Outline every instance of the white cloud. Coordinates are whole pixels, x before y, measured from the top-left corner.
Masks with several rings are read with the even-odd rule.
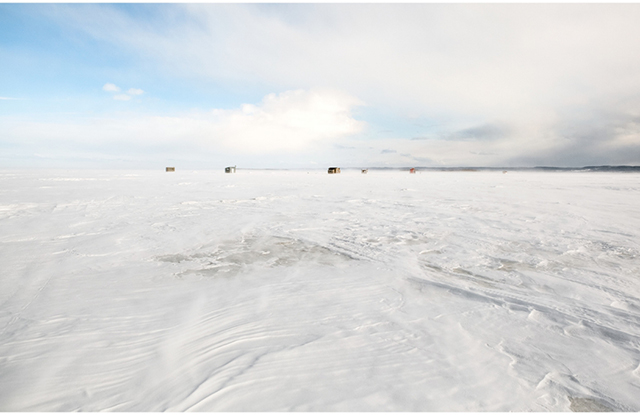
[[[266,96],[259,105],[246,104],[236,110],[213,110],[214,124],[213,133],[227,148],[250,153],[267,153],[304,150],[317,143],[331,141],[361,132],[365,123],[353,119],[350,113],[353,107],[362,104],[359,100],[342,92],[327,90],[296,90]]]
[[[175,21],[170,32],[147,26],[135,25],[131,17],[109,9],[100,14],[106,21],[85,22],[85,29],[96,36],[120,43],[145,55],[161,58],[166,68],[216,79],[261,82],[290,87],[332,85],[368,99],[390,100],[407,108],[419,103],[424,111],[453,110],[459,112],[508,113],[528,107],[575,99],[576,94],[620,90],[629,82],[639,82],[632,69],[640,62],[640,47],[634,41],[640,34],[637,22],[640,12],[638,5],[458,4],[279,5],[274,6],[206,4],[180,6],[187,17],[183,26]],[[624,67],[622,77],[612,76],[613,72]],[[114,31],[107,23],[122,29]],[[612,82],[595,82],[604,79]]]
[[[131,88],[126,92],[130,95],[141,95],[145,92],[141,89],[133,88]]]
[[[120,88],[114,84],[110,83],[106,83],[103,87],[102,89],[105,91],[112,92],[119,92],[120,90]]]
[[[130,100],[134,96],[141,95],[145,92],[141,89],[135,88],[130,88],[125,94],[121,94],[115,95],[114,94],[113,99],[117,100],[126,101]],[[102,89],[108,92],[117,92],[121,91],[121,88],[111,83],[106,83]]]
[[[5,117],[0,125],[0,134],[10,142],[21,143],[38,142],[42,152],[49,146],[54,149],[58,146],[71,145],[93,151],[97,149],[112,151],[122,148],[122,143],[126,142],[128,151],[138,151],[142,154],[162,149],[179,152],[189,148],[196,157],[203,151],[228,154],[251,154],[255,155],[308,153],[329,146],[336,141],[360,132],[364,127],[364,123],[353,118],[351,114],[352,108],[362,104],[359,100],[342,92],[331,90],[318,89],[309,91],[297,90],[267,95],[260,103],[243,105],[234,110],[213,110],[208,112],[175,116],[142,116],[138,114],[119,114],[108,117],[86,119],[41,121],[38,117],[32,121]]]
[[[86,9],[69,9],[77,24],[93,36],[115,42],[147,56],[160,57],[167,68],[217,79],[261,81],[284,86],[332,85],[367,99],[388,100],[407,106],[418,104],[432,112],[444,108],[461,112],[511,112],[515,109],[571,100],[582,94],[623,90],[630,82],[637,85],[640,80],[634,68],[640,63],[640,45],[635,41],[640,35],[640,4],[377,4],[261,5],[192,4],[177,6],[187,19],[173,21],[171,31],[165,31],[163,25],[136,25],[134,18],[108,7],[100,6],[100,12],[87,19]]]

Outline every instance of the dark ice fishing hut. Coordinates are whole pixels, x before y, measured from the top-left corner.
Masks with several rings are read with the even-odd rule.
[[[166,172],[175,172],[175,167],[166,167]]]
[[[231,166],[233,167],[226,167],[225,169],[225,173],[235,173],[236,171],[236,166]]]
[[[328,172],[328,174],[336,174],[340,173],[340,168],[338,167],[329,167]]]

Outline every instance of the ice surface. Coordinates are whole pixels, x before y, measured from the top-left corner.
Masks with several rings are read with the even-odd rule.
[[[0,411],[528,411],[639,411],[640,403],[640,175],[633,173],[590,172],[480,171],[448,172],[346,171],[336,176],[317,171],[177,171],[169,174],[159,171],[0,171]]]

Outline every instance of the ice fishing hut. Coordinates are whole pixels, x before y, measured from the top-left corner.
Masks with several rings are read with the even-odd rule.
[[[362,174],[366,174],[368,173],[368,169],[362,169],[361,172]]]
[[[175,167],[166,167],[166,172],[175,172]]]
[[[415,168],[412,168],[409,170],[410,174],[415,174],[416,172]]]
[[[341,172],[339,167],[329,167],[328,172],[328,174],[337,174]]]
[[[236,171],[236,166],[231,166],[233,167],[226,167],[225,169],[225,173],[235,173]]]

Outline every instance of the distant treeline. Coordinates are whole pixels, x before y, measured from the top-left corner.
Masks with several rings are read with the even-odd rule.
[[[600,166],[570,167],[541,166],[531,167],[420,167],[370,167],[366,166],[362,167],[341,167],[342,171],[349,170],[356,170],[367,169],[373,171],[408,171],[413,168],[417,171],[495,171],[559,171],[610,172],[635,172],[640,173],[640,166],[633,166],[623,165],[617,166],[604,165]],[[282,168],[242,168],[242,170],[291,171],[303,170],[306,171],[315,170],[326,171],[326,168],[313,167],[315,168],[296,168],[292,169]]]
[[[607,171],[616,172],[640,172],[640,166],[633,166],[623,165],[617,166],[605,165],[600,166],[588,166],[576,168],[550,167],[545,166],[539,167],[535,167],[535,169],[540,170],[550,170],[573,171],[600,171],[609,172]]]

